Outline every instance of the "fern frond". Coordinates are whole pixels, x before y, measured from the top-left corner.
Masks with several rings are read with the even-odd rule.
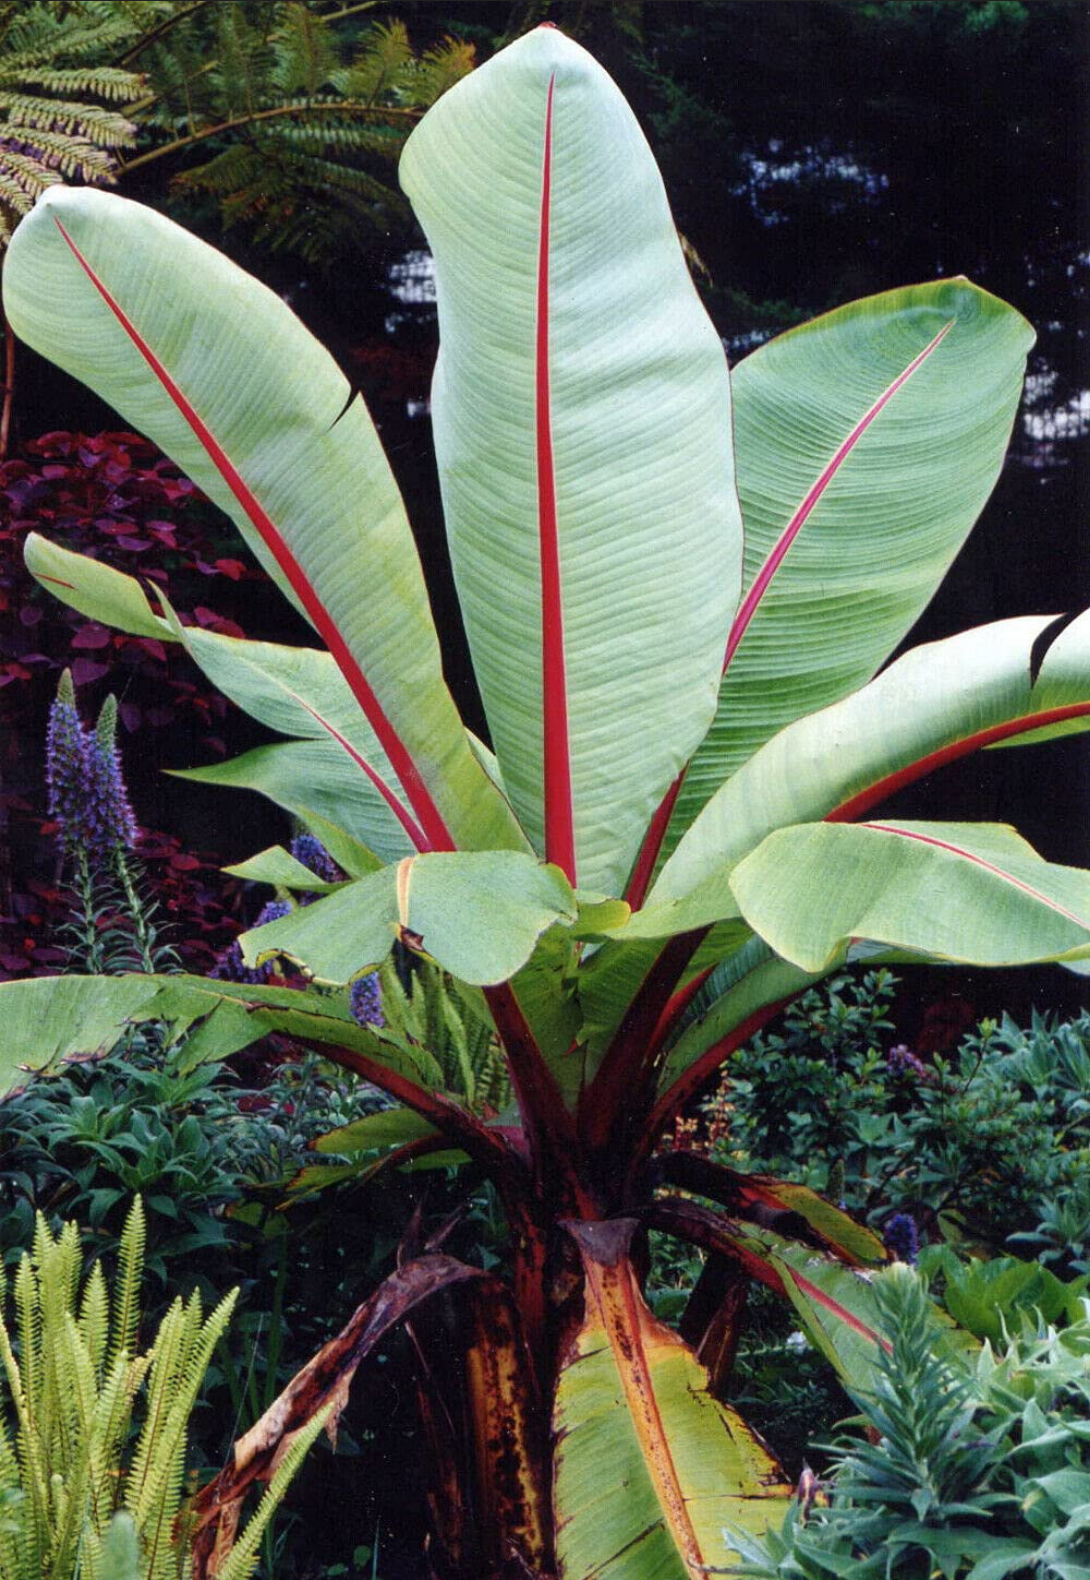
[[[13,131],[32,130],[44,132],[59,132],[93,141],[104,148],[131,146],[136,138],[136,127],[116,111],[98,106],[70,101],[52,100],[8,90],[0,90],[0,109],[6,109],[7,127]]]
[[[248,1580],[256,1566],[258,1548],[263,1535],[307,1453],[325,1426],[332,1410],[331,1404],[318,1413],[296,1434],[273,1475],[261,1500],[240,1537],[217,1572],[217,1580]]]
[[[385,24],[377,24],[370,29],[349,70],[336,79],[339,89],[347,97],[369,104],[388,102],[400,94],[412,76],[415,62],[405,25],[398,19]]]
[[[331,77],[338,64],[338,53],[334,37],[322,17],[297,0],[280,7],[278,27],[271,40],[274,59],[270,80],[280,94],[287,99],[300,94],[313,96],[329,86]]]
[[[109,1338],[109,1303],[105,1280],[100,1263],[96,1263],[86,1283],[80,1308],[80,1334],[93,1364],[97,1378],[101,1378],[105,1363]]]
[[[57,61],[73,62],[91,57],[108,58],[119,46],[131,41],[138,24],[132,10],[126,6],[111,7],[110,12],[101,12],[93,19],[79,21],[59,18],[54,8],[37,4],[19,8],[18,19],[4,37],[4,68],[18,74]]]
[[[445,92],[473,70],[476,62],[474,47],[465,41],[447,38],[443,43],[426,52],[414,73],[411,85],[414,101],[420,108],[427,108]]]
[[[113,1309],[109,1352],[107,1364],[112,1367],[121,1357],[130,1357],[134,1354],[139,1316],[139,1292],[143,1269],[146,1244],[146,1222],[141,1198],[136,1196],[129,1211],[119,1243],[119,1261],[117,1287]]]
[[[34,86],[58,94],[89,94],[118,103],[129,103],[139,98],[144,88],[143,78],[137,74],[109,66],[15,68],[11,62],[0,59],[0,83]]]

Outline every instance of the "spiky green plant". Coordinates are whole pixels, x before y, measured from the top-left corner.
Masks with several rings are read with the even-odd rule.
[[[0,1282],[0,1365],[5,1383],[0,1421],[0,1574],[7,1580],[185,1580],[191,1569],[183,1502],[187,1464],[188,1426],[214,1349],[228,1324],[237,1294],[230,1293],[205,1317],[198,1294],[173,1302],[148,1350],[138,1348],[139,1296],[144,1250],[144,1217],[137,1198],[121,1238],[118,1271],[111,1294],[99,1263],[80,1285],[81,1240],[76,1224],[68,1223],[55,1237],[39,1216],[32,1254],[24,1256],[12,1281],[13,1326],[4,1320],[8,1292]],[[253,1569],[258,1543],[294,1472],[324,1421],[317,1419],[292,1444],[250,1522],[219,1570],[219,1580],[243,1580]]]
[[[381,972],[383,1014],[390,1034],[428,1051],[438,1062],[447,1090],[457,1091],[475,1113],[487,1109],[502,1111],[513,1099],[501,1047],[491,1023],[484,1019],[451,976],[423,960],[413,969],[407,990],[391,966]]]

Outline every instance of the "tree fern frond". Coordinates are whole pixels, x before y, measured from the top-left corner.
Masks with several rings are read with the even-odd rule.
[[[474,47],[465,41],[447,38],[443,43],[426,52],[413,75],[412,88],[415,103],[422,108],[427,108],[473,69],[476,63]]]
[[[104,148],[131,146],[136,139],[136,127],[116,111],[91,104],[48,99],[3,89],[0,93],[0,108],[5,110],[8,127],[18,132],[26,128],[44,132],[62,132],[92,141]]]
[[[300,94],[312,96],[329,87],[331,76],[338,66],[338,53],[334,37],[322,17],[298,0],[289,0],[279,11],[279,24],[270,41],[274,57],[270,80],[280,94],[287,98]]]
[[[61,18],[55,7],[36,4],[19,7],[18,19],[9,29],[3,40],[4,65],[17,73],[58,61],[72,62],[92,57],[107,58],[120,46],[130,41],[139,25],[133,9],[127,6],[113,6],[97,13],[94,19]]]
[[[140,75],[109,66],[16,68],[0,56],[0,82],[7,84],[29,85],[57,94],[88,94],[119,103],[129,103],[139,98],[145,87],[144,80]]]
[[[411,77],[415,62],[405,25],[398,19],[385,24],[375,24],[368,32],[350,68],[337,83],[345,96],[369,104],[387,101],[398,96]]]

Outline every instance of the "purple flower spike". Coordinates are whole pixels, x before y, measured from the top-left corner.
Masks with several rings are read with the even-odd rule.
[[[208,975],[212,979],[252,985],[268,983],[272,975],[273,961],[251,968],[244,964],[240,944],[235,940],[219,956]],[[252,926],[259,927],[289,914],[293,908],[290,902],[276,900],[265,903]]]
[[[319,839],[310,833],[301,833],[293,839],[290,849],[292,856],[321,880],[330,883],[341,882],[344,878],[344,874]]]
[[[64,670],[50,712],[45,753],[50,816],[58,823],[62,849],[69,857],[81,852],[92,862],[135,846],[139,831],[124,782],[116,739],[117,704],[113,696],[106,699],[95,732],[85,728],[79,717],[71,674]]]
[[[350,987],[350,1008],[353,1018],[361,1025],[372,1025],[383,1028],[386,1024],[381,1001],[381,993],[377,973],[371,973],[355,980]]]
[[[896,1259],[913,1266],[918,1258],[920,1247],[919,1231],[913,1216],[903,1213],[894,1213],[884,1225],[883,1236],[887,1247]]]
[[[86,845],[86,825],[85,810],[90,799],[88,777],[86,732],[79,718],[70,671],[66,669],[61,676],[56,696],[50,708],[46,748],[46,777],[49,795],[48,803],[50,817],[58,824],[60,841],[65,854],[72,854]]]
[[[237,941],[233,941],[218,957],[209,974],[210,979],[255,985],[268,982],[270,974],[270,963],[254,968],[246,967],[243,962],[241,949]]]
[[[111,694],[103,705],[94,734],[86,736],[92,799],[101,828],[104,851],[119,848],[130,850],[135,847],[139,831],[123,776],[120,755],[116,740],[117,710],[116,700]]]

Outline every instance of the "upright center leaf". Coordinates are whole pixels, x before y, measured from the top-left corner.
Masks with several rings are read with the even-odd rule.
[[[692,287],[655,163],[637,123],[609,76],[578,46],[554,29],[537,29],[446,94],[408,141],[400,173],[435,254],[441,347],[433,388],[433,420],[451,555],[476,670],[505,787],[535,847],[588,889],[618,894],[661,797],[702,738],[713,715],[724,648],[741,587],[741,522],[734,492],[729,379],[723,348]]]

